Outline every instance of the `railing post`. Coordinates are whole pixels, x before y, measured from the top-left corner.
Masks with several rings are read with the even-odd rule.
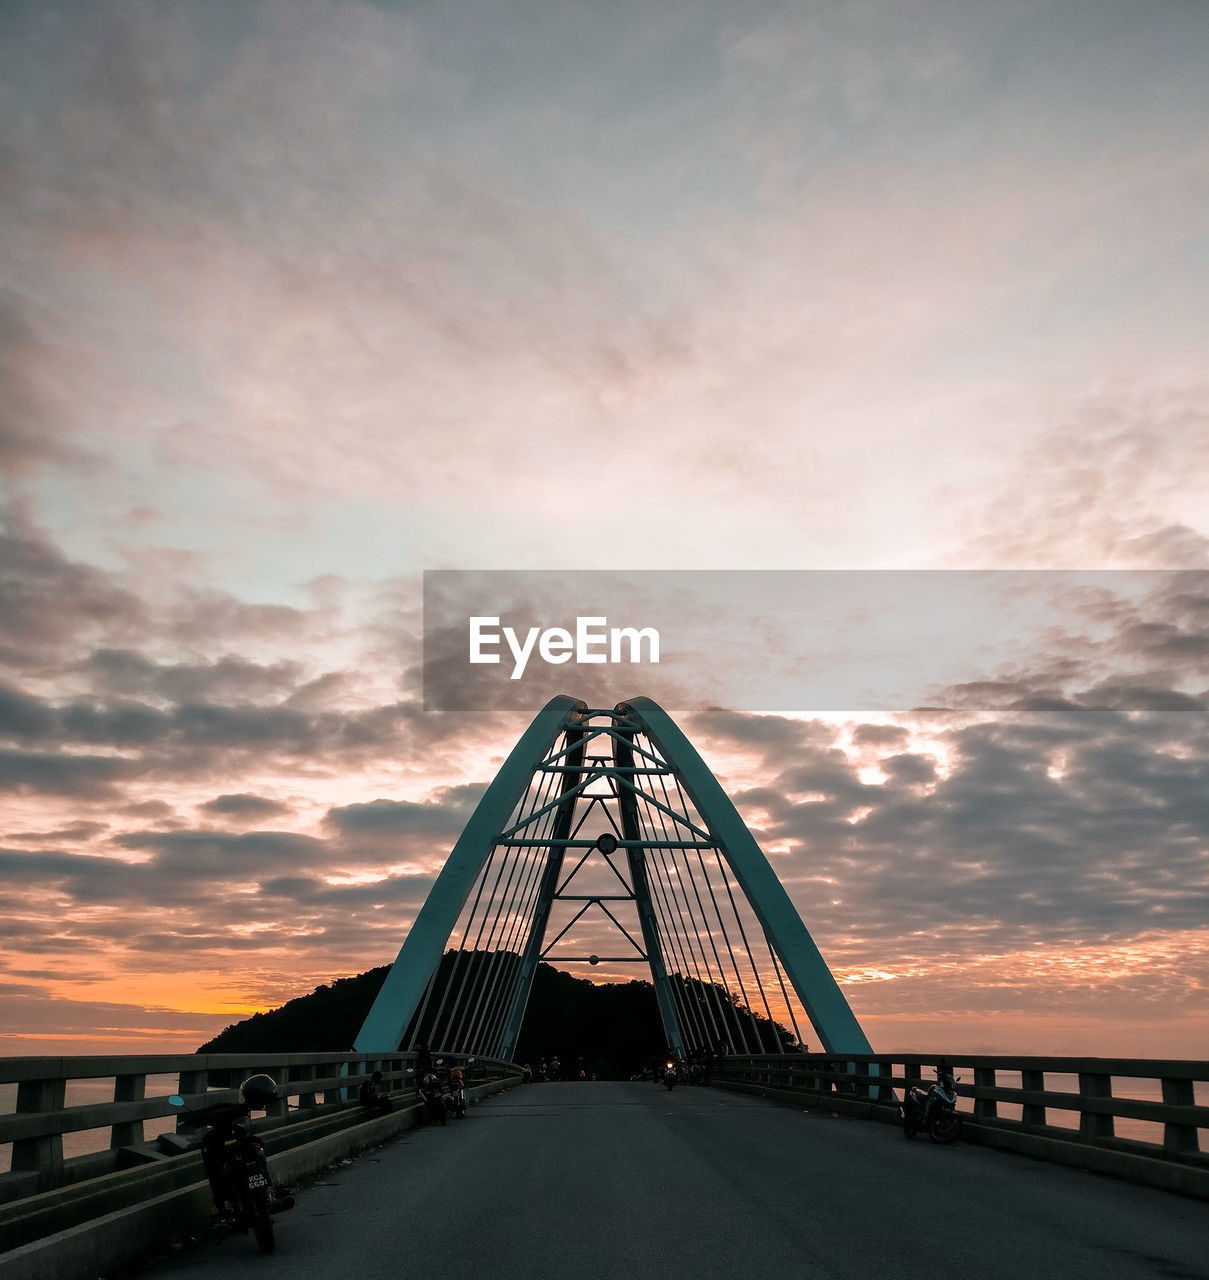
[[[878,1074],[882,1079],[877,1086],[877,1101],[885,1103],[894,1103],[895,1099],[893,1088],[888,1082],[894,1076],[893,1063],[887,1060],[878,1062],[877,1068]]]
[[[278,1097],[266,1107],[266,1117],[282,1120],[286,1119],[288,1114],[288,1088],[291,1078],[291,1069],[288,1065],[284,1064],[275,1071],[270,1069],[263,1072],[276,1081],[278,1088]]]
[[[1168,1121],[1164,1126],[1164,1152],[1181,1154],[1199,1151],[1197,1127]],[[1163,1078],[1161,1082],[1162,1088],[1162,1097],[1164,1104],[1178,1106],[1192,1106],[1196,1104],[1193,1080]]]
[[[295,1067],[291,1073],[293,1079],[299,1083],[316,1079],[316,1067],[314,1063]],[[300,1092],[298,1098],[298,1107],[302,1110],[310,1110],[315,1108],[316,1103],[314,1090]]]
[[[1046,1106],[1033,1103],[1024,1103],[1022,1109],[1022,1125],[1026,1127],[1043,1127],[1046,1123]],[[1022,1090],[1032,1092],[1044,1093],[1044,1072],[1036,1069],[1029,1069],[1021,1071],[1022,1079]]]
[[[146,1077],[144,1073],[120,1075],[115,1077],[113,1100],[117,1102],[142,1101],[145,1097]],[[111,1129],[110,1149],[114,1150],[142,1143],[144,1139],[143,1120],[116,1122]]]
[[[858,1096],[862,1095],[869,1097],[871,1089],[868,1083],[858,1083],[856,1077],[870,1075],[870,1063],[866,1060],[856,1060],[848,1064],[848,1070],[851,1077],[850,1084],[851,1091]]]
[[[819,1092],[822,1094],[829,1094],[838,1091],[838,1082],[833,1079],[827,1078],[819,1078]],[[822,1069],[829,1076],[833,1075],[836,1070],[836,1063],[831,1060],[825,1060],[822,1064]]]
[[[322,1096],[323,1105],[335,1104],[343,1101],[343,1091],[340,1087],[324,1089]],[[325,1075],[329,1074],[339,1076],[347,1074],[347,1063],[324,1063],[323,1070]]]
[[[178,1088],[181,1095],[187,1098],[191,1095],[203,1094],[207,1089],[209,1082],[209,1071],[207,1067],[201,1067],[182,1070],[179,1075]]]
[[[61,1169],[63,1161],[62,1134],[54,1133],[36,1137],[16,1139],[12,1144],[11,1171],[56,1171]],[[15,1113],[58,1112],[64,1108],[66,1078],[60,1075],[56,1078],[19,1081]]]
[[[975,1096],[973,1113],[975,1120],[992,1119],[997,1117],[997,1101],[994,1097],[986,1098]],[[994,1090],[996,1086],[996,1071],[995,1067],[977,1066],[974,1069],[974,1084],[976,1092],[982,1089],[989,1089]]]
[[[209,1074],[208,1066],[183,1070],[179,1073],[178,1088],[179,1093],[187,1099],[192,1095],[204,1094],[208,1086]],[[185,1132],[187,1127],[185,1123],[186,1118],[183,1114],[177,1118],[177,1132]]]
[[[1080,1109],[1080,1136],[1083,1140],[1092,1141],[1114,1138],[1114,1115]],[[1100,1073],[1088,1073],[1080,1072],[1078,1076],[1081,1098],[1102,1100],[1112,1098],[1111,1076]]]

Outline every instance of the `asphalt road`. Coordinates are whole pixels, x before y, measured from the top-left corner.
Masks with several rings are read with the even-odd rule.
[[[277,1219],[278,1252],[262,1258],[249,1236],[206,1242],[147,1268],[140,1277],[239,1280],[393,1280],[413,1276],[459,1280],[698,1280],[777,1273],[800,1280],[1049,1280],[1113,1280],[1142,1277],[1209,1277],[1209,1205],[975,1146],[939,1147],[922,1137],[908,1143],[895,1127],[799,1109],[721,1090],[603,1083],[532,1084],[494,1096],[444,1127],[422,1127],[299,1190],[298,1207]]]

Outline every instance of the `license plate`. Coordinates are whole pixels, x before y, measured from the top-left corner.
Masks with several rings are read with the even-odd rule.
[[[267,1189],[269,1186],[269,1180],[264,1174],[258,1173],[254,1173],[248,1176],[247,1184],[250,1190]]]

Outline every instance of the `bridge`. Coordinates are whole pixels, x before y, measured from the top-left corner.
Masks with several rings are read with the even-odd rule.
[[[179,1131],[168,1097],[232,1099],[243,1076],[266,1070],[280,1082],[282,1099],[258,1122],[276,1179],[301,1186],[298,1209],[281,1222],[282,1253],[291,1275],[396,1274],[402,1258],[436,1271],[491,1268],[492,1274],[707,1275],[778,1265],[803,1275],[1209,1276],[1209,1151],[1209,1062],[875,1054],[790,899],[725,793],[670,717],[644,698],[605,711],[559,697],[541,711],[493,780],[450,854],[358,1034],[346,1053],[0,1059],[0,1088],[12,1091],[11,1111],[0,1111],[0,1140],[12,1153],[0,1180],[0,1279],[87,1280],[196,1236],[211,1210],[196,1144]],[[538,963],[639,966],[652,980],[667,1046],[677,1055],[715,1054],[710,1084],[667,1091],[648,1082],[523,1083],[514,1056]],[[943,1061],[957,1073],[964,1132],[958,1148],[904,1142],[896,1127],[898,1094]],[[466,1121],[426,1128],[412,1088],[422,1045],[465,1067],[474,1104]],[[238,1238],[212,1257],[200,1244],[182,1254],[195,1274],[280,1264],[241,1254]],[[393,1114],[370,1117],[355,1101],[358,1084],[376,1070],[398,1103]]]

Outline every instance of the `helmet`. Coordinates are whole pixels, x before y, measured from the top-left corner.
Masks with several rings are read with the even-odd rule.
[[[245,1079],[240,1087],[240,1096],[242,1101],[253,1110],[266,1110],[268,1105],[278,1099],[277,1085],[273,1078],[265,1074],[258,1074]]]

